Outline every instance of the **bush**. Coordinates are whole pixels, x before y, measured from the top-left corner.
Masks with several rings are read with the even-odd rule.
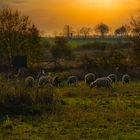
[[[52,57],[56,60],[62,58],[66,58],[71,55],[72,50],[71,49],[71,48],[68,43],[68,40],[66,38],[62,37],[56,37],[55,41],[55,45],[50,47],[50,51],[52,55]]]
[[[24,89],[22,82],[17,83],[9,83],[5,81],[6,82],[1,83],[0,88],[0,111],[1,115],[4,114],[15,114],[13,115],[20,114],[33,114],[40,113],[46,108],[47,108],[51,106],[54,108],[55,104],[54,93],[54,89],[53,91],[52,87],[47,87],[40,89],[36,87],[35,87],[31,89]],[[39,109],[38,111],[38,108],[42,108],[41,110]],[[50,111],[51,109],[47,110]]]
[[[109,47],[116,48],[117,47],[119,49],[125,49],[130,48],[131,44],[132,46],[131,42],[128,41],[126,42],[119,41],[111,43],[112,42],[108,43],[110,42],[94,41],[96,42],[84,44],[80,46],[78,46],[74,49],[77,51],[86,50],[99,50],[103,51]]]

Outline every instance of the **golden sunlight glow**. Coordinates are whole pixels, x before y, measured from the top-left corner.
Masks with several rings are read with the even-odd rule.
[[[118,5],[118,0],[80,0],[83,1],[84,4],[89,5],[89,4],[95,7],[98,7],[109,8],[113,6],[114,7]]]
[[[93,0],[86,0],[89,1],[91,3],[96,3],[98,5],[110,6],[116,4],[117,0],[97,0],[96,2]]]
[[[30,16],[33,21],[34,22],[38,25],[40,29],[44,30],[47,32],[51,33],[55,31],[61,31],[61,30],[65,24],[68,24],[76,28],[78,27],[85,26],[89,26],[93,27],[97,24],[101,22],[104,22],[112,27],[116,27],[129,22],[130,17],[134,15],[134,17],[140,8],[140,1],[138,0],[40,0],[22,0],[20,3],[19,0],[6,0],[8,1],[3,0],[3,3],[7,3],[8,4],[12,7],[16,9],[18,9],[23,13]]]

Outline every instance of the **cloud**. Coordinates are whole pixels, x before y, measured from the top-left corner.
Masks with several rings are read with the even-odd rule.
[[[4,4],[5,3],[10,3],[19,4],[27,2],[27,0],[2,0]]]
[[[3,7],[11,5],[23,4],[27,2],[27,0],[0,0],[0,7]]]

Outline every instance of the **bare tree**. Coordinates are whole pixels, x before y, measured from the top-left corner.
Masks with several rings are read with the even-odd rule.
[[[132,17],[130,22],[133,35],[135,38],[136,39],[139,41],[140,39],[140,17],[136,18]]]
[[[137,18],[132,17],[130,22],[133,35],[131,39],[134,45],[133,46],[133,50],[132,48],[133,51],[134,56],[133,54],[133,56],[136,63],[137,61],[137,63],[140,67],[140,16]]]
[[[91,28],[89,27],[85,27],[85,26],[81,28],[80,31],[81,34],[84,35],[85,38],[87,38],[87,37],[91,31]]]
[[[103,23],[99,23],[101,24],[96,25],[95,30],[95,32],[100,34],[102,38],[103,37],[105,36],[105,34],[109,33],[109,26]]]
[[[120,27],[115,30],[115,35],[127,35],[128,31],[126,27],[126,25],[125,27],[124,25]]]

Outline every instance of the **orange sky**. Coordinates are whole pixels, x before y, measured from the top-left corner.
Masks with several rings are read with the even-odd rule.
[[[62,29],[65,24],[68,24],[76,28],[86,25],[84,26],[89,26],[94,27],[97,23],[104,22],[110,25],[112,28],[128,22],[128,21],[132,15],[136,15],[137,14],[140,7],[140,0],[0,0],[0,6],[3,7],[7,5],[15,9],[21,10],[20,11],[24,14],[29,15],[32,20],[35,24],[37,24],[40,29],[46,31],[48,35],[49,34],[53,33],[55,31],[59,32]]]

